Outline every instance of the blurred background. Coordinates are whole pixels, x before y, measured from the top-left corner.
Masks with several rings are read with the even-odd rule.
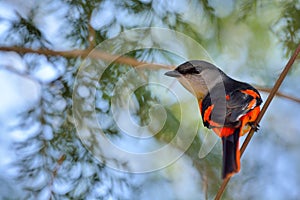
[[[84,60],[101,62],[108,56],[103,54],[90,58],[87,53],[102,42],[115,37],[124,31],[142,27],[159,27],[181,32],[201,45],[212,60],[231,77],[254,85],[260,89],[264,100],[300,40],[300,1],[216,0],[209,1],[191,0],[118,0],[114,1],[58,0],[33,1],[1,0],[0,6],[0,199],[213,199],[221,183],[221,144],[219,140],[212,144],[206,144],[205,134],[215,134],[203,127],[195,99],[176,82],[162,75],[167,70],[162,66],[175,66],[182,63],[190,55],[199,53],[187,46],[169,41],[175,48],[184,49],[185,55],[180,56],[160,49],[138,49],[123,55],[133,59],[114,62],[104,71],[100,80],[96,80],[95,107],[98,121],[106,137],[118,146],[134,152],[143,152],[152,151],[169,143],[175,136],[183,118],[187,124],[186,135],[195,129],[197,133],[188,149],[184,151],[174,144],[174,151],[182,151],[182,156],[170,165],[152,172],[135,174],[120,171],[107,166],[104,158],[95,157],[93,150],[87,149],[80,139],[76,131],[72,108],[73,102],[74,80]],[[299,56],[279,91],[286,96],[276,96],[270,106],[260,125],[260,129],[254,136],[241,161],[241,172],[232,178],[222,199],[299,199],[300,171],[300,127],[300,92],[299,75]],[[163,65],[155,68],[151,66],[139,71],[139,78],[146,82],[169,80],[166,88],[149,84],[135,90],[131,95],[131,104],[130,111],[131,121],[140,126],[149,125],[152,115],[148,112],[157,104],[164,106],[165,122],[160,130],[148,130],[149,140],[124,134],[114,119],[112,111],[112,99],[123,95],[112,92],[120,77],[135,67],[138,61]],[[122,162],[117,159],[113,161],[125,170],[133,166],[122,157]],[[77,94],[83,98],[91,96],[92,91],[84,87]],[[169,89],[180,92],[184,100],[177,102]],[[162,155],[154,159],[153,163],[163,161],[169,155]],[[199,155],[200,149],[204,146],[208,146],[204,157]],[[187,109],[190,113],[184,115],[180,109]],[[85,106],[82,111],[89,112],[91,107]],[[150,163],[138,163],[144,167]],[[126,83],[130,85],[133,80],[129,79]],[[177,144],[182,143],[179,138]]]

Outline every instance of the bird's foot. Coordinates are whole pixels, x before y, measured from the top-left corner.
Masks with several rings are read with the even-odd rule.
[[[248,123],[253,130],[254,128],[254,130],[256,133],[259,129],[260,125],[255,123],[256,122],[250,122]]]

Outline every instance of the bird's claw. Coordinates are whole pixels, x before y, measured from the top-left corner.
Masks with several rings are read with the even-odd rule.
[[[255,132],[259,130],[260,125],[255,123],[256,122],[249,122],[250,127],[253,129],[254,129]]]

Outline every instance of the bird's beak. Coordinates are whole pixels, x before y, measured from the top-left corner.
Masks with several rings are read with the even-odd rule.
[[[166,76],[175,77],[176,78],[181,77],[181,74],[177,71],[173,70],[175,71],[169,71],[165,73]]]

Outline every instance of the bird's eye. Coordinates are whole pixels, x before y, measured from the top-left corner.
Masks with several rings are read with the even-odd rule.
[[[199,74],[200,72],[194,67],[190,68],[187,68],[181,71],[182,74]]]
[[[194,67],[190,67],[192,68],[184,68],[178,69],[178,73],[179,72],[184,75],[187,74],[199,74],[200,72]]]

